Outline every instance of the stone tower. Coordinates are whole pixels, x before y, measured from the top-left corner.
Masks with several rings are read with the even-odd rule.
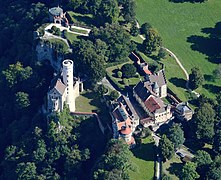
[[[63,71],[62,69],[63,82],[66,86],[67,87],[66,90],[66,102],[68,105],[71,112],[74,112],[75,110],[75,99],[76,97],[74,95],[74,91],[73,84],[74,86],[73,77],[73,61],[68,59],[69,60],[64,60],[63,63]]]

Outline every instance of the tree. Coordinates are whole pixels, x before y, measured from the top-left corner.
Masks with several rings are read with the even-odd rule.
[[[200,177],[198,173],[196,171],[196,167],[195,163],[191,162],[188,162],[183,166],[181,174],[181,179],[184,180],[194,180]]]
[[[215,180],[220,180],[221,178],[221,167],[212,166],[209,171],[208,174],[207,178],[208,176],[208,179]]]
[[[121,13],[124,18],[124,19],[126,23],[133,22],[135,20],[136,12],[135,14],[136,4],[134,0],[128,0],[126,1],[122,2],[124,1],[119,2],[119,5],[122,5]]]
[[[220,79],[221,77],[221,64],[219,64],[217,68],[213,71],[213,77],[216,79]]]
[[[167,51],[161,47],[159,51],[158,56],[159,60],[161,60],[166,59],[167,55]]]
[[[183,144],[185,140],[184,136],[184,132],[181,128],[180,125],[176,124],[170,128],[168,134],[168,138],[173,144],[175,148],[177,148]]]
[[[111,90],[110,96],[111,100],[116,100],[119,96],[119,95],[118,91],[114,90],[112,92]]]
[[[5,77],[6,80],[9,86],[10,87],[11,87],[17,84],[18,83],[28,79],[32,74],[32,68],[28,66],[24,68],[22,64],[19,62],[15,63],[17,64],[13,64],[9,65],[9,68],[3,71],[2,72]]]
[[[20,163],[17,165],[16,172],[17,176],[19,180],[28,179],[35,179],[36,175],[36,168],[35,163],[31,162],[23,163],[24,162]]]
[[[134,65],[132,64],[124,64],[121,69],[123,76],[123,77],[128,78],[134,77],[136,73],[136,69]]]
[[[152,28],[149,28],[147,33],[146,34],[146,38],[143,42],[144,53],[148,55],[152,54],[153,52],[157,51],[157,50],[162,44],[162,40],[158,33],[156,29]]]
[[[30,105],[29,96],[27,93],[23,92],[17,92],[15,95],[15,103],[18,109],[22,109],[26,108]]]
[[[102,80],[102,79],[105,75],[105,69],[104,65],[106,57],[102,50],[101,43],[98,43],[101,45],[98,45],[95,41],[95,45],[92,41],[88,40],[80,40],[79,42],[75,42],[73,46],[74,47],[73,56],[76,61],[75,65],[79,72],[87,76],[90,83],[90,84],[94,84],[93,85]]]
[[[189,82],[190,88],[194,90],[195,89],[196,89],[202,85],[204,80],[204,78],[199,68],[195,67],[191,69],[191,74],[189,76]]]
[[[37,150],[33,151],[33,158],[35,162],[40,162],[44,160],[47,152],[45,141],[43,139],[39,139],[41,140],[38,140],[36,149]]]
[[[221,130],[219,129],[217,129],[215,133],[213,144],[213,148],[216,152],[221,153]]]
[[[104,25],[106,22],[111,24],[112,23],[116,22],[119,16],[119,12],[120,12],[117,1],[115,0],[103,0],[99,7],[98,11],[96,11],[95,17],[96,17],[98,25]]]
[[[197,171],[200,175],[201,177],[205,177],[207,172],[208,172],[210,164],[212,163],[212,158],[211,160],[210,154],[205,151],[201,150],[200,150],[198,151],[197,151],[194,158],[194,162],[196,163],[197,167]]]
[[[197,139],[202,141],[203,142],[210,142],[212,139],[214,135],[214,124],[215,112],[211,105],[207,103],[203,103],[202,106],[197,109],[196,112],[193,117],[194,127],[195,134]]]
[[[160,140],[159,143],[159,148],[161,151],[161,155],[162,155],[164,159],[171,159],[174,154],[174,146],[170,140],[169,140],[165,134],[164,134]]]
[[[117,77],[120,78],[122,78],[122,72],[119,70],[117,73]]]
[[[130,34],[133,36],[137,36],[139,33],[139,28],[137,26],[136,21],[134,21],[131,23]]]
[[[129,150],[129,146],[126,144],[121,140],[111,139],[113,140],[110,140],[107,146],[105,154],[103,154],[97,162],[94,169],[95,169],[94,173],[94,179],[108,179],[108,177],[110,177],[114,175],[114,178],[116,175],[116,179],[128,179],[128,171],[132,169],[133,165],[132,161],[131,160],[133,156],[131,151]]]
[[[94,27],[90,33],[90,36],[94,42],[98,39],[99,39],[105,42],[107,46],[106,56],[108,57],[108,62],[125,62],[130,53],[135,47],[132,45],[131,40],[130,34],[123,28],[118,24],[116,23],[112,24],[105,24],[105,27],[100,27],[99,29],[95,28]]]
[[[97,85],[95,88],[95,90],[98,94],[100,97],[104,97],[102,96],[109,91],[108,90],[102,83],[101,85]]]
[[[140,33],[142,34],[146,34],[144,35],[148,34],[149,29],[152,28],[151,24],[147,22],[143,24],[142,24],[140,29]]]
[[[220,156],[216,156],[211,165],[209,170],[207,174],[208,179],[216,180],[220,180],[221,178],[221,156],[219,155]]]

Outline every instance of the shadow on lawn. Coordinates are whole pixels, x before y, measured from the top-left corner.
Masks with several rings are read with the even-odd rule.
[[[221,51],[221,22],[217,22],[214,28],[204,28],[200,31],[208,35],[207,37],[203,36],[191,35],[193,36],[187,37],[187,42],[192,43],[191,48],[192,50],[201,52],[201,53],[206,55],[208,60],[213,63],[221,63],[220,53]]]
[[[176,86],[176,87],[180,87],[185,89],[186,82],[187,81],[181,78],[175,78],[177,77],[173,78],[170,78],[169,81],[170,82]]]
[[[206,74],[205,73],[204,78],[206,81],[214,82],[215,80],[213,76],[212,75],[208,75]]]
[[[83,16],[74,14],[72,17],[78,22],[79,22],[83,23],[81,22],[85,23],[83,24],[92,25],[90,24],[95,25],[95,22],[92,17],[87,16]]]
[[[203,87],[204,88],[208,90],[209,92],[214,93],[219,93],[221,91],[221,87],[219,86],[214,85],[210,84],[204,84]]]
[[[89,104],[96,107],[101,107],[101,103],[99,97],[98,99],[98,95],[94,92],[92,91],[88,91],[85,93],[81,95],[87,98],[91,100],[90,101]]]
[[[132,150],[132,152],[136,158],[137,158],[147,161],[154,161],[154,142],[149,142],[151,143],[143,144],[142,144],[138,147]]]
[[[174,162],[175,163],[171,163],[169,168],[167,170],[171,173],[169,174],[173,174],[177,176],[178,177],[180,177],[180,173],[182,170],[183,164],[182,163],[178,163]]]

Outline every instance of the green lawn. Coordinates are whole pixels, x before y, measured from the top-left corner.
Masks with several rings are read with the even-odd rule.
[[[74,41],[78,41],[79,39],[78,40],[78,35],[68,32],[67,33],[67,38],[72,44]]]
[[[203,87],[205,87],[197,89],[197,91],[204,94],[209,97],[214,97],[214,93],[216,93],[221,85],[221,81],[212,82],[208,80],[213,71],[217,66],[217,64],[211,62],[207,59],[209,55],[215,53],[220,46],[216,47],[217,44],[215,42],[208,38],[208,34],[204,33],[213,30],[208,28],[214,28],[215,24],[221,20],[221,0],[211,0],[205,3],[173,3],[168,0],[137,0],[137,18],[140,24],[147,22],[151,23],[155,27],[157,28],[159,32],[163,39],[164,46],[168,48],[175,53],[189,73],[191,68],[195,66],[199,67],[207,78]],[[177,66],[173,63],[171,65],[170,69],[167,74],[169,78],[176,77],[180,78],[184,76],[180,69],[173,69]],[[181,99],[185,99],[185,94],[181,93]]]
[[[97,97],[97,93],[96,95],[93,91],[87,90],[89,91],[84,91],[76,100],[76,111],[85,112],[89,112],[96,111],[100,108],[98,108],[100,105],[100,100],[98,98],[94,98]]]
[[[70,30],[74,32],[86,34],[87,34],[89,33],[85,30],[74,28],[72,27]]]
[[[122,78],[118,78],[117,76],[117,72],[120,70],[123,65],[129,63],[127,64],[132,64],[133,62],[133,61],[129,59],[128,62],[127,62],[117,65],[109,67],[106,70],[108,74],[109,74],[111,79],[113,79],[113,80],[117,86],[121,89],[125,88],[125,85]],[[128,85],[134,86],[135,85],[140,81],[140,75],[139,78],[136,74],[136,77],[129,78],[127,79],[128,81]]]
[[[132,171],[129,172],[130,178],[132,180],[152,180],[154,176],[154,142],[152,138],[153,137],[148,137],[144,139],[143,138],[142,144],[141,146],[136,148],[133,150],[132,151],[134,155],[133,159],[132,160],[135,164],[137,167],[137,171],[134,172]]]
[[[79,26],[78,25],[82,26],[87,27],[93,26],[94,22],[92,14],[82,14],[71,11],[68,11],[69,16],[70,15],[72,22],[73,20],[74,25],[75,25]]]
[[[179,157],[176,155],[175,155],[172,157],[173,158],[164,163],[163,163],[162,167],[163,165],[163,173],[165,173],[165,174],[170,176],[173,180],[177,180],[179,179],[178,175],[182,168],[183,164]]]

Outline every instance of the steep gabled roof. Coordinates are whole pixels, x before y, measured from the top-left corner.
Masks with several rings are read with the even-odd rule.
[[[151,97],[147,99],[144,103],[146,107],[151,113],[156,111],[156,110],[161,108],[159,104],[157,102],[154,97],[151,96]]]
[[[133,115],[135,118],[138,118],[137,112],[135,110],[132,104],[131,103],[130,99],[127,97],[123,95],[121,95],[117,100],[118,102],[123,104],[128,114],[131,116]]]
[[[61,95],[63,95],[65,91],[66,87],[67,86],[63,84],[60,78],[54,78],[51,83],[50,90],[54,89]]]
[[[167,83],[165,75],[164,69],[163,69],[159,71],[155,74],[149,75],[148,80],[149,78],[150,83],[153,84],[155,82],[157,82],[158,86],[161,87]]]
[[[134,90],[135,92],[143,102],[151,95],[151,91],[149,90],[148,89],[146,85],[145,87],[145,83],[140,81],[135,87]]]

